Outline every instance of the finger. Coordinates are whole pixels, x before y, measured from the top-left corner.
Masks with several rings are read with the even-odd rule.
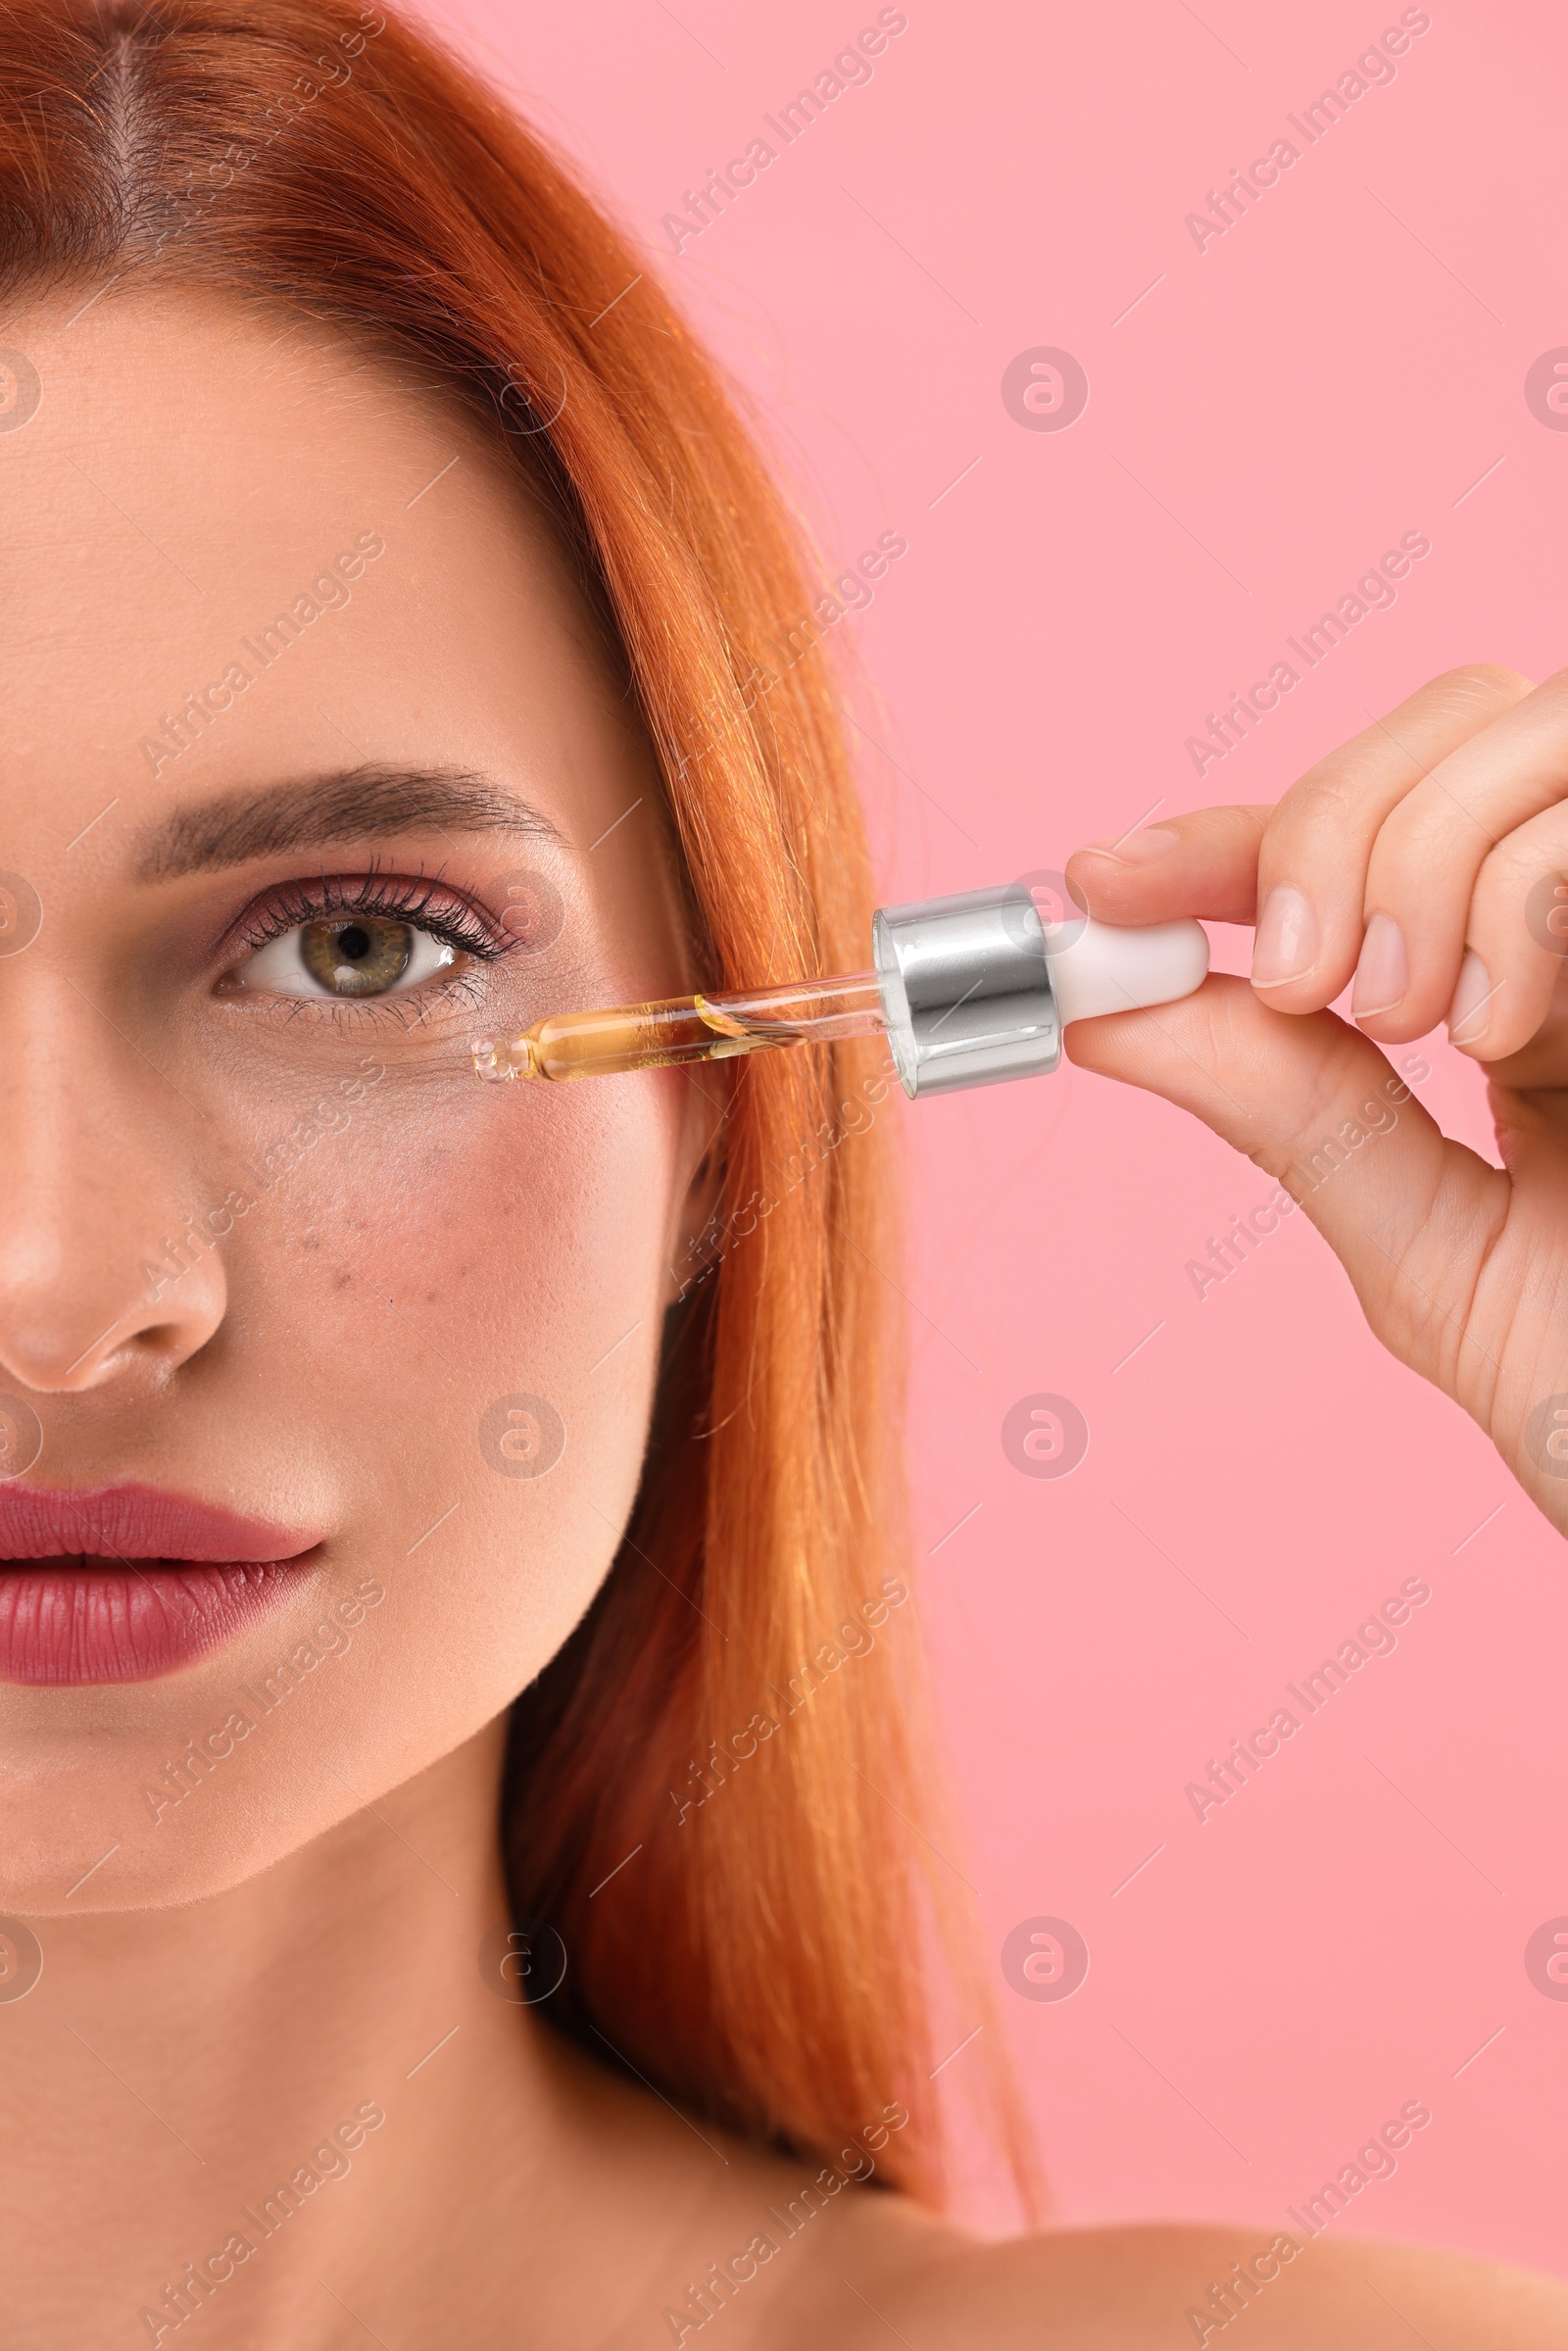
[[[1483,861],[1472,892],[1463,955],[1448,1013],[1450,1042],[1480,1060],[1491,1062],[1521,1053],[1552,1018],[1568,944],[1568,805],[1557,805],[1509,833]]]
[[[1488,1100],[1500,1157],[1516,1187],[1530,1183],[1555,1201],[1568,1195],[1568,1105],[1560,1089],[1539,1090],[1500,1084],[1489,1070]],[[1539,1298],[1553,1321],[1561,1323],[1554,1295],[1544,1281],[1537,1281]],[[1544,1273],[1538,1250],[1532,1270]]]
[[[1282,1011],[1304,1012],[1322,1009],[1340,994],[1355,972],[1363,948],[1366,875],[1381,830],[1391,815],[1439,764],[1528,694],[1529,682],[1508,670],[1479,664],[1442,674],[1308,771],[1280,802],[1259,856],[1258,919],[1252,967],[1253,984]]]
[[[1558,1090],[1568,1091],[1568,956],[1561,962],[1548,1010],[1540,1028],[1520,1051],[1487,1059],[1487,1075],[1494,1086],[1546,1095]]]
[[[1172,818],[1158,826],[1137,829],[1113,842],[1088,845],[1069,857],[1065,878],[1092,917],[1113,924],[1144,925],[1194,913],[1201,919],[1250,924],[1254,918],[1257,856],[1271,810],[1270,807],[1216,807]]]
[[[1466,1149],[1446,1139],[1374,1045],[1327,1010],[1305,1017],[1280,1015],[1243,980],[1212,975],[1197,994],[1173,1005],[1073,1023],[1064,1034],[1073,1062],[1151,1090],[1193,1113],[1267,1172],[1317,1226],[1347,1268],[1374,1332],[1403,1360],[1453,1395],[1474,1364],[1467,1359],[1466,1313],[1486,1251],[1507,1210],[1508,1177]]]
[[[1382,1008],[1356,1013],[1369,1035],[1394,1044],[1424,1034],[1446,1015],[1458,982],[1471,896],[1480,870],[1495,845],[1560,799],[1568,785],[1568,671],[1560,671],[1449,755],[1392,811],[1373,849],[1366,881],[1369,952],[1376,949],[1383,985],[1370,998]]]

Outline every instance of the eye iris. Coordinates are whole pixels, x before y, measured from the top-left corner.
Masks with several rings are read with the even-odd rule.
[[[367,996],[384,991],[402,978],[412,958],[415,934],[409,924],[369,916],[318,922],[303,926],[301,951],[307,969],[330,991],[338,996]]]

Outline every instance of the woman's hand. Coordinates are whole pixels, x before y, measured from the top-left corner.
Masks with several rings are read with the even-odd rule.
[[[1097,918],[1142,924],[1183,915],[1257,925],[1251,982],[1216,975],[1179,1004],[1074,1024],[1066,1038],[1073,1061],[1156,1092],[1193,1112],[1290,1190],[1346,1265],[1373,1331],[1393,1352],[1458,1401],[1487,1432],[1521,1484],[1558,1528],[1568,1532],[1568,670],[1536,689],[1508,670],[1478,666],[1444,674],[1308,772],[1275,808],[1212,808],[1073,857],[1067,877]],[[1446,1020],[1453,1044],[1486,1066],[1503,1170],[1444,1137],[1377,1046],[1400,1047]],[[1353,978],[1353,1027],[1325,1009]]]

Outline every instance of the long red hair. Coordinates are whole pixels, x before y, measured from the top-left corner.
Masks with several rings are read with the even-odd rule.
[[[938,2178],[924,1976],[931,1943],[911,1690],[904,1583],[885,1082],[873,1048],[848,1045],[742,1065],[722,1124],[722,1206],[670,1322],[642,1491],[615,1563],[587,1619],[515,1708],[505,1827],[517,1915],[555,1926],[570,1954],[557,2021],[704,2113],[774,2143],[832,2157],[870,2130],[883,2177],[929,2195]],[[662,769],[686,866],[693,932],[710,982],[732,986],[863,965],[872,905],[862,829],[795,532],[710,367],[654,275],[554,155],[453,58],[410,25],[340,0],[23,0],[0,11],[0,282],[9,294],[105,282],[205,285],[328,323],[459,400],[511,447],[612,630]],[[1005,2091],[999,2107],[1015,2155],[1021,2142]]]

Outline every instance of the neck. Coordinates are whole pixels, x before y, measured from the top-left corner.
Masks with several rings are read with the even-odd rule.
[[[185,1909],[36,1921],[45,1969],[27,1998],[0,2011],[6,2053],[0,2100],[0,2193],[13,2248],[9,2326],[17,2342],[183,2340],[185,2326],[210,2307],[224,2344],[288,2342],[295,2351],[387,2332],[388,2311],[421,2299],[448,2225],[461,2237],[480,2142],[514,2195],[548,2212],[562,2187],[536,2177],[570,2138],[571,2072],[531,2011],[488,1990],[479,1970],[480,1945],[510,1923],[495,1828],[505,1725],[499,1722],[452,1756],[252,1881]]]

